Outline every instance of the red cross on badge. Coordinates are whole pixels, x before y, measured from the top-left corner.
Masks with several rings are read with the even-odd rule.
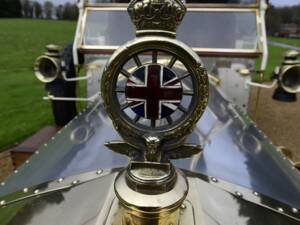
[[[176,111],[180,104],[182,99],[183,94],[183,90],[181,82],[173,71],[167,67],[163,65],[155,64],[150,64],[139,67],[129,78],[126,85],[125,92],[126,98],[129,105],[132,110],[139,116],[147,119],[154,120],[161,119],[169,116]]]

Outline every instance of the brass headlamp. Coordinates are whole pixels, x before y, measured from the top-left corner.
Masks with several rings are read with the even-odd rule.
[[[283,89],[289,93],[299,93],[300,91],[300,62],[297,58],[299,54],[299,52],[295,51],[290,51],[286,53],[284,61],[282,64],[281,70],[279,76],[279,80],[281,85]]]
[[[59,75],[61,71],[61,63],[60,52],[62,48],[60,46],[54,45],[47,45],[46,47],[47,51],[45,54],[37,58],[34,64],[34,69],[35,75],[41,82],[45,83],[49,83],[54,81]]]
[[[273,97],[273,99],[281,101],[289,102],[293,102],[297,100],[297,98],[296,94],[300,92],[300,61],[298,60],[299,52],[293,50],[287,52],[284,57],[284,61],[283,61],[281,66],[278,71],[275,75],[275,79],[276,77],[278,81],[278,87],[275,91]]]

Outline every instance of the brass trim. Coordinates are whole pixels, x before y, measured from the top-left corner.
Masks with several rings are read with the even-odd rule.
[[[217,77],[213,75],[209,74],[208,73],[208,77],[211,82],[217,86],[219,86],[221,83],[221,79],[220,79]]]
[[[255,4],[233,4],[235,3],[229,4],[222,4],[218,3],[214,4],[210,3],[189,3],[185,4],[187,8],[231,8],[235,9],[240,8],[259,8],[259,3],[257,0]],[[128,3],[89,3],[85,4],[85,7],[91,7],[95,8],[106,7],[122,7],[126,8],[128,7]]]
[[[187,12],[191,11],[208,12],[206,11],[213,12],[259,12],[259,9],[257,8],[229,8],[213,7],[215,8],[207,7],[200,8],[192,7],[188,7],[187,10]],[[86,7],[84,11],[85,11],[85,13],[90,10],[97,11],[104,11],[108,10],[121,11],[127,11],[127,5],[117,6],[119,5],[104,5],[106,6],[96,7]]]
[[[84,39],[84,35],[86,27],[86,22],[85,24],[87,17],[87,11],[89,11],[85,9],[83,13],[83,14],[80,26],[81,30],[80,31],[80,38],[78,44],[80,46],[77,46],[79,49],[81,44],[82,46]]]
[[[38,57],[35,62],[34,65],[34,72],[37,79],[44,83],[50,83],[54,81],[60,74],[61,69],[60,64],[60,60],[61,59],[52,57],[45,55],[41,55],[43,56]],[[42,61],[43,60],[47,60],[51,62],[55,67],[56,69],[55,73],[52,77],[46,76],[40,71],[40,65]]]
[[[176,182],[174,183],[174,187],[170,190],[162,193],[156,194],[146,194],[142,193],[137,190],[133,189],[127,185],[126,176],[126,171],[120,172],[115,180],[114,187],[116,195],[119,201],[121,206],[128,210],[130,213],[140,217],[148,218],[148,220],[155,216],[158,218],[162,216],[173,212],[180,208],[188,193],[189,187],[187,179],[184,173],[180,170],[176,170]],[[159,199],[159,201],[156,200]]]
[[[259,57],[263,54],[262,53],[261,51],[250,50],[246,50],[226,49],[219,49],[199,48],[192,48],[199,56],[216,57],[236,57],[255,58]],[[118,48],[118,46],[90,46],[86,45],[84,46],[80,46],[79,49],[80,52],[86,54],[107,54],[109,55],[114,53]]]
[[[207,105],[208,99],[208,78],[206,70],[202,66],[198,57],[188,46],[177,40],[164,37],[154,36],[138,38],[118,49],[110,59],[103,74],[101,82],[101,90],[102,96],[106,110],[113,121],[114,125],[118,132],[125,141],[137,149],[145,149],[145,143],[138,141],[143,137],[149,135],[149,131],[153,132],[163,140],[163,146],[165,151],[178,147],[190,132],[192,132],[193,128],[202,115]],[[142,128],[128,121],[126,117],[121,111],[119,104],[116,99],[115,94],[114,85],[119,74],[121,65],[131,57],[141,52],[145,52],[152,49],[159,50],[171,53],[179,59],[186,67],[191,74],[196,86],[194,99],[190,110],[186,116],[171,126],[173,127],[164,128],[153,130]]]

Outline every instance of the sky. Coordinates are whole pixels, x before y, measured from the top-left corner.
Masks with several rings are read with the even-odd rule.
[[[300,0],[270,0],[271,3],[277,6],[291,5],[300,4]],[[76,0],[52,0],[53,3],[58,4],[62,4],[66,2],[74,2],[75,4]],[[47,0],[38,0],[41,2],[45,2]]]

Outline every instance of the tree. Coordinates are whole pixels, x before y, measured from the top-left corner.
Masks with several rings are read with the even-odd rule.
[[[34,6],[32,2],[30,2],[29,13],[29,18],[34,18]]]
[[[57,19],[61,19],[59,20],[63,19],[63,13],[64,9],[63,5],[60,5],[56,7],[56,15]]]
[[[273,35],[280,32],[280,29],[281,25],[286,24],[296,24],[300,27],[300,5],[293,6],[287,7],[275,7],[271,5],[268,12],[266,16],[266,21],[268,34]]]
[[[267,31],[269,35],[273,35],[278,32],[279,32],[281,23],[281,18],[280,14],[277,9],[272,5],[270,5],[268,12],[266,16],[266,21]]]
[[[281,7],[283,8],[278,8],[278,12],[279,11],[282,23],[286,24],[291,23],[292,23],[291,10],[291,8],[289,7]]]
[[[300,26],[300,4],[296,6],[295,6],[291,9],[292,13],[292,21]]]
[[[9,13],[11,18],[12,17],[21,17],[22,15],[22,6],[20,0],[8,0],[8,5],[7,10]]]
[[[12,17],[16,18],[17,17],[21,17],[22,15],[22,8],[20,0],[0,0],[0,17]]]
[[[6,17],[7,17],[7,11],[6,10],[8,6],[8,1],[6,0],[2,0],[0,6],[0,17],[3,17],[1,18]]]
[[[35,18],[40,19],[38,18],[42,18],[42,14],[43,12],[41,4],[38,2],[34,2],[33,6],[34,10]]]
[[[66,20],[76,20],[78,17],[78,9],[76,5],[74,4],[67,3],[64,5],[63,14],[63,19]]]
[[[22,0],[22,6],[23,16],[28,18],[31,17],[32,17],[32,13],[33,9],[32,3],[28,0]]]
[[[52,19],[53,12],[54,6],[52,2],[48,1],[47,0],[44,4],[44,11],[46,19]]]
[[[70,13],[70,20],[77,20],[79,15],[79,11],[77,5],[76,4],[72,4],[71,6]]]

